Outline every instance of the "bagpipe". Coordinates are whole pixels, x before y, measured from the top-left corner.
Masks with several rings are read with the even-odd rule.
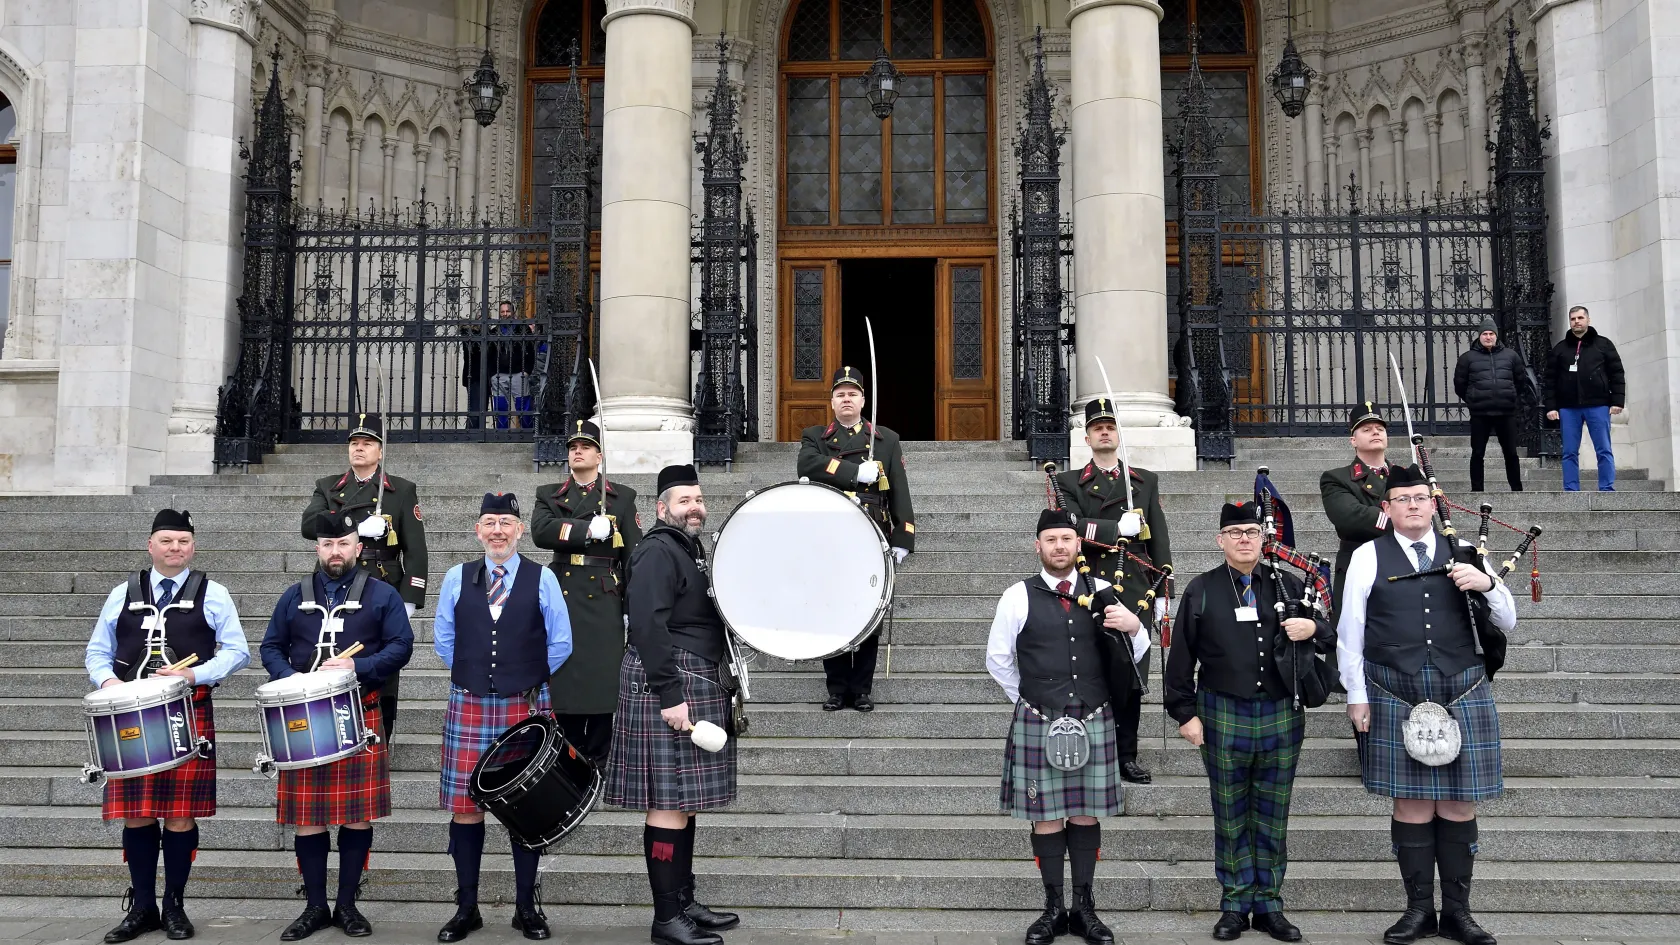
[[[1262,511],[1262,556],[1268,567],[1274,587],[1274,604],[1279,624],[1279,638],[1273,646],[1280,673],[1290,680],[1293,706],[1315,708],[1324,704],[1335,682],[1335,674],[1327,662],[1316,657],[1313,640],[1290,641],[1281,628],[1285,620],[1301,617],[1327,619],[1332,609],[1331,590],[1324,560],[1316,553],[1302,553],[1294,548],[1293,522],[1286,503],[1269,477],[1269,467],[1262,466],[1257,469],[1253,494]],[[1303,596],[1298,599],[1288,591],[1282,575],[1281,565],[1288,565],[1302,571]],[[1308,648],[1305,656],[1307,671],[1302,671],[1302,647]]]

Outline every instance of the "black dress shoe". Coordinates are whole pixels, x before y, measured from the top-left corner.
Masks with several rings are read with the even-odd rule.
[[[196,931],[185,913],[183,901],[179,895],[165,895],[161,911],[161,920],[167,938],[171,940],[184,940],[192,938]]]
[[[715,931],[727,930],[739,926],[740,918],[736,913],[716,911],[696,901],[692,885],[679,890],[684,912],[700,929]]]
[[[700,929],[686,913],[679,913],[675,918],[664,921],[655,921],[651,928],[651,939],[654,945],[721,945],[723,938],[714,932]]]
[[[464,940],[470,933],[483,928],[483,920],[477,905],[459,906],[456,913],[440,930],[437,936],[438,941],[444,943],[454,943]]]
[[[1112,932],[1095,912],[1091,887],[1087,886],[1074,887],[1072,907],[1069,911],[1069,933],[1082,936],[1089,945],[1113,945],[1115,940]]]
[[[822,705],[823,711],[830,712],[838,711],[846,707],[846,700],[844,696],[831,694]]]
[[[545,940],[551,937],[550,929],[540,905],[518,906],[512,920],[512,928],[523,933],[524,937],[531,940]]]
[[[327,908],[310,905],[280,934],[280,941],[290,942],[304,939],[333,924],[331,911]]]
[[[875,707],[869,694],[861,694],[853,697],[852,706],[856,711],[868,713],[873,711]]]
[[[1252,919],[1252,926],[1255,930],[1265,932],[1275,940],[1287,942],[1299,942],[1302,938],[1302,934],[1298,927],[1289,921],[1280,910],[1269,913],[1256,913]]]
[[[1438,935],[1468,945],[1497,945],[1497,940],[1493,935],[1482,929],[1468,911],[1443,912],[1440,917]]]
[[[157,905],[143,907],[131,906],[122,921],[104,936],[104,941],[110,945],[128,942],[143,934],[158,930],[163,927]],[[129,902],[133,892],[131,888],[125,895],[125,905]]]
[[[1152,782],[1152,776],[1150,772],[1143,768],[1135,761],[1121,762],[1120,769],[1121,777],[1128,782],[1142,784],[1148,784]]]
[[[332,918],[332,924],[342,930],[348,937],[365,937],[371,935],[373,930],[371,924],[359,911],[353,902],[339,905]]]
[[[1232,941],[1238,939],[1244,931],[1250,927],[1248,916],[1242,913],[1228,911],[1223,912],[1213,929],[1212,936],[1216,941]]]
[[[1057,936],[1067,934],[1069,930],[1069,919],[1060,888],[1046,886],[1046,902],[1044,911],[1027,929],[1025,937],[1025,945],[1051,945]]]
[[[1383,940],[1386,945],[1411,945],[1419,939],[1436,936],[1438,930],[1437,917],[1433,910],[1409,906],[1396,923],[1385,931]]]

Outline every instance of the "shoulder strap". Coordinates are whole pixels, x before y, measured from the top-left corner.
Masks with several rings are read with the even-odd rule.
[[[359,567],[349,590],[346,602],[354,601],[359,603],[368,582],[369,576],[367,569]]]
[[[201,595],[206,583],[206,579],[202,572],[195,570],[190,573],[188,578],[178,594],[176,599],[192,599],[196,605],[201,602]]]
[[[136,570],[129,573],[127,584],[127,599],[128,603],[146,602],[144,586],[146,570]]]
[[[314,587],[315,573],[312,573],[298,583],[301,592],[300,609],[316,605],[316,598]]]
[[[482,558],[463,563],[462,586],[470,584],[477,586],[482,586],[485,569]]]

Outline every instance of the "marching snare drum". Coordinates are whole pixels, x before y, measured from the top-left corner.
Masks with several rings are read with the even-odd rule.
[[[831,486],[802,480],[773,485],[750,493],[726,518],[717,534],[710,565],[714,602],[731,631],[752,649],[785,660],[823,659],[857,648],[879,624],[891,603],[896,568],[888,544],[856,499]]]
[[[208,757],[212,743],[197,734],[193,705],[193,689],[183,677],[153,676],[94,691],[83,698],[90,762],[83,767],[83,783],[143,776],[172,769],[200,755]]]
[[[256,691],[255,697],[261,718],[263,752],[257,756],[253,770],[263,774],[329,764],[363,750],[378,742],[379,736],[364,724],[360,685],[354,672],[347,670],[328,670],[297,674],[263,684]]]
[[[603,789],[604,781],[600,771],[567,741],[552,716],[538,713],[510,727],[485,750],[470,776],[467,793],[472,800],[499,820],[517,843],[539,852],[563,839],[587,817]]]

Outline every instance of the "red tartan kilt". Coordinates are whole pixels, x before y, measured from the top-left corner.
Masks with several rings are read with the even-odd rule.
[[[210,687],[197,687],[195,691],[194,714],[197,733],[212,743],[210,758],[198,757],[169,770],[139,777],[109,780],[105,782],[102,816],[104,820],[139,818],[194,818],[215,816],[217,809],[216,763],[214,752],[215,731]]]
[[[328,826],[367,822],[391,815],[389,754],[385,742],[381,741],[371,747],[330,764],[280,772],[277,799],[277,823],[301,826]],[[364,726],[375,732],[382,732],[382,714],[377,696],[363,702]]]

